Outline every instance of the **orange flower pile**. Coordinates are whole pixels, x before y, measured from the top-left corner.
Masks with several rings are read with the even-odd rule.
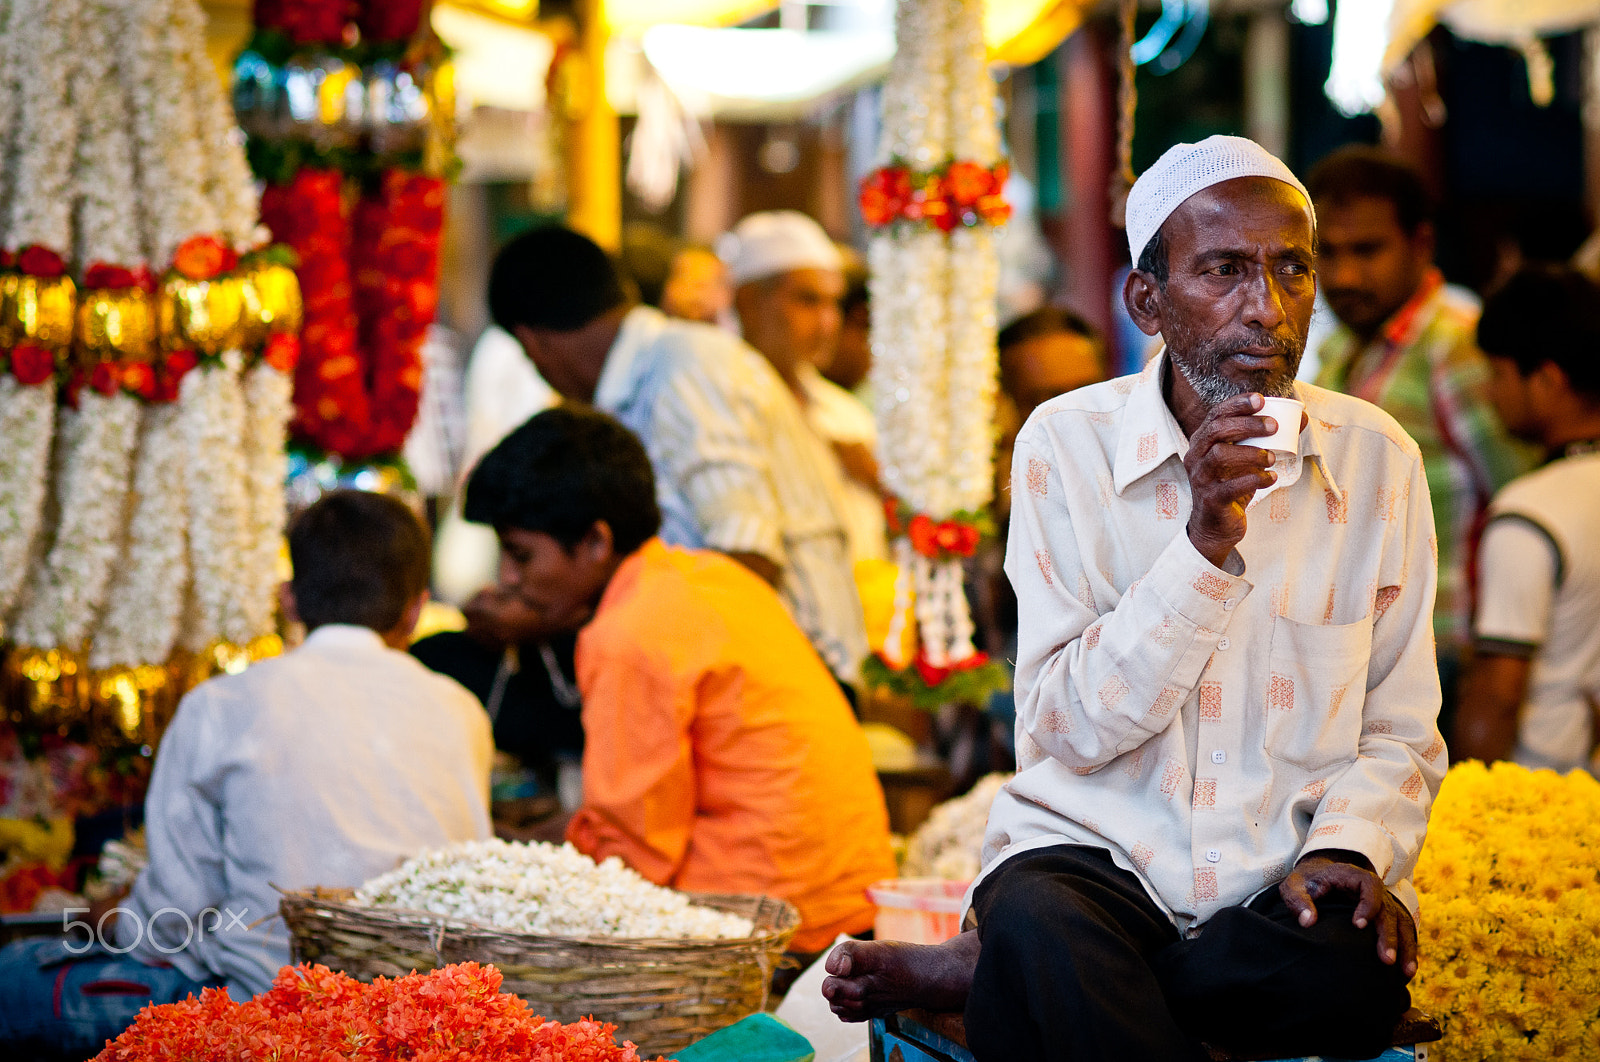
[[[206,989],[199,999],[144,1008],[137,1021],[103,1049],[94,1062],[149,1062],[172,1059],[246,1059],[386,1062],[400,1058],[423,1062],[640,1062],[635,1045],[614,1040],[615,1026],[588,1019],[567,1023],[548,1022],[532,1014],[520,998],[500,991],[502,976],[494,967],[468,962],[391,980],[380,978],[368,985],[319,965],[283,967],[269,991],[244,1004],[235,1003],[224,990]]]
[[[972,161],[953,161],[941,170],[919,173],[903,166],[882,167],[869,175],[862,183],[858,204],[868,226],[880,227],[903,221],[929,224],[945,233],[959,226],[1000,225],[1010,218],[1011,208],[1004,198],[1003,189],[1009,174],[1009,165],[1003,161],[991,168]]]

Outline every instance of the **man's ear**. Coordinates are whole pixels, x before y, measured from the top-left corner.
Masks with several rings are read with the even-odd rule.
[[[1429,221],[1420,221],[1409,238],[1414,257],[1424,268],[1433,265],[1436,247],[1436,231],[1433,223]]]
[[[609,562],[615,555],[615,542],[612,530],[606,520],[596,520],[577,545],[583,559],[591,563],[602,564]]]
[[[1162,331],[1162,303],[1161,292],[1154,277],[1136,269],[1131,271],[1125,281],[1123,295],[1125,307],[1134,322],[1145,335],[1154,336]]]
[[[526,355],[531,361],[537,361],[537,356],[540,352],[541,342],[541,335],[539,331],[525,324],[520,323],[513,326],[512,331],[513,336],[523,348]]]
[[[297,607],[297,603],[291,582],[284,581],[279,584],[277,591],[278,602],[285,624],[293,624],[301,622]]]
[[[1554,362],[1547,360],[1541,363],[1525,380],[1531,392],[1542,402],[1570,393],[1571,389],[1570,379],[1562,367]]]

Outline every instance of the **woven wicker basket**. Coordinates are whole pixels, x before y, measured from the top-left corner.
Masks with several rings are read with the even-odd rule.
[[[505,932],[424,913],[355,906],[348,888],[287,892],[279,905],[292,937],[293,960],[320,963],[367,982],[378,976],[394,977],[466,960],[495,965],[504,977],[503,989],[521,996],[536,1014],[564,1022],[590,1016],[619,1025],[619,1035],[639,1045],[641,1056],[667,1055],[766,1006],[772,973],[800,922],[794,906],[768,897],[689,893],[694,902],[745,916],[756,925],[752,937],[734,940],[640,940],[554,937]]]

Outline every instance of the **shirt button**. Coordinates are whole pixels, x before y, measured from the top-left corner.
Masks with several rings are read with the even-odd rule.
[[[1219,641],[1217,645],[1218,650],[1225,650],[1229,649],[1231,644],[1228,638],[1224,636]]]
[[[1236,606],[1236,599],[1232,598],[1227,598],[1221,603],[1225,611],[1230,611]]]
[[[1212,863],[1216,863],[1220,861],[1221,857],[1220,851],[1216,849],[1209,849],[1206,853],[1206,859]]]
[[[1227,758],[1225,750],[1221,749],[1212,750],[1211,759],[1214,764],[1224,764]]]

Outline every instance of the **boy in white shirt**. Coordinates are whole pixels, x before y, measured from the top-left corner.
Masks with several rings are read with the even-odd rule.
[[[100,939],[86,940],[82,931],[0,949],[0,1042],[86,1057],[127,1026],[145,1003],[173,1002],[209,986],[224,986],[239,999],[264,991],[289,956],[288,932],[277,913],[278,889],[357,885],[423,848],[489,836],[488,793],[492,744],[488,719],[473,697],[453,681],[429,671],[403,651],[426,598],[429,558],[426,530],[398,500],[351,490],[330,493],[298,516],[288,532],[294,576],[280,594],[285,613],[306,623],[306,643],[283,656],[204,683],[186,696],[161,743],[145,805],[150,864],[108,917],[90,914]]]

